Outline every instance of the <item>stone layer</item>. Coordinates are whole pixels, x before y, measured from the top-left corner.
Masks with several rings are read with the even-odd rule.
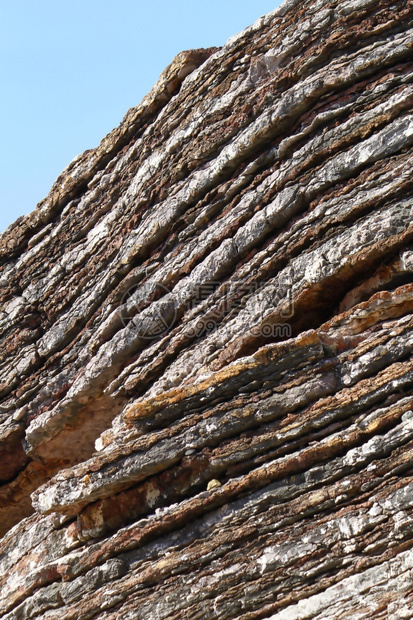
[[[75,159],[58,178],[47,198],[0,236],[0,612],[5,619],[270,619],[407,618],[413,616],[412,572],[413,442],[413,2],[409,0],[288,1],[219,48],[181,52],[164,72],[152,90],[98,146]]]

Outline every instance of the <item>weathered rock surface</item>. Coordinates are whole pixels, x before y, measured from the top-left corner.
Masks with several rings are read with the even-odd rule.
[[[413,1],[357,0],[317,2],[289,0],[220,48],[180,53],[147,96],[99,146],[72,161],[34,212],[16,222],[0,237],[0,528],[0,612],[5,619],[264,619],[413,618],[413,278]]]

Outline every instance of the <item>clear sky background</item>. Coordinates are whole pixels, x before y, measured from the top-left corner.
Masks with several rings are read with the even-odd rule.
[[[97,146],[102,138],[121,121],[128,108],[138,104],[176,54],[185,49],[223,45],[229,37],[237,33],[280,4],[280,0],[0,0],[0,232],[18,217],[34,209],[37,203],[48,194],[53,182],[74,157],[87,149]]]

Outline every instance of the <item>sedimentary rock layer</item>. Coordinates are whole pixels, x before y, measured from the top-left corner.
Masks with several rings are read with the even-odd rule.
[[[413,1],[359,0],[320,2],[290,0],[221,47],[179,53],[151,91],[98,146],[72,161],[37,209],[11,226],[0,238],[0,531],[0,612],[5,619],[205,619],[398,618],[413,616],[413,517],[413,356],[413,156]]]

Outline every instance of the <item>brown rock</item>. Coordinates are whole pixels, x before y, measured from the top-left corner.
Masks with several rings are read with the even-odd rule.
[[[72,161],[34,212],[19,220],[0,237],[0,530],[0,614],[7,619],[259,619],[407,618],[413,615],[410,574],[413,569],[413,359],[413,150],[413,2],[357,0],[315,2],[290,0],[220,48],[179,53],[151,91],[98,146]]]

